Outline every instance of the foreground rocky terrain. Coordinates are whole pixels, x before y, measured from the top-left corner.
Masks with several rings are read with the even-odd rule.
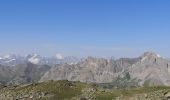
[[[59,81],[51,81],[47,82],[32,84],[23,85],[15,86],[3,86],[3,84],[0,88],[0,100],[168,100],[170,97],[170,87],[153,87],[133,88],[116,89],[112,88],[105,88],[102,86],[98,84],[88,84],[79,82]]]

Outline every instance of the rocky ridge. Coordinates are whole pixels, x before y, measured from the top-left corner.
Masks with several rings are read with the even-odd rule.
[[[135,58],[123,58],[116,60],[112,59],[106,60],[108,59],[98,58],[89,57],[84,61],[83,61],[77,64],[69,65],[70,64],[65,64],[58,66],[52,68],[44,74],[44,75],[40,80],[40,82],[51,80],[62,80],[77,81],[89,83],[115,83],[116,80],[121,82],[122,81],[123,81],[125,85],[127,82],[131,82],[138,86],[145,86],[143,85],[149,86],[153,86],[161,85],[170,86],[170,65],[169,67],[170,61],[168,60],[163,58],[159,55],[155,53],[151,52],[147,52],[142,55],[142,56]]]

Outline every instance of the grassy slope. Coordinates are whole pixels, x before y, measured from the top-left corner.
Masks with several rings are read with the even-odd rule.
[[[73,84],[67,81],[60,81],[56,82],[50,82],[44,83],[34,84],[26,86],[12,90],[12,92],[10,92],[14,95],[21,94],[31,93],[35,93],[40,92],[40,91],[46,93],[54,95],[51,98],[50,96],[50,100],[54,100],[52,99],[56,100],[56,99],[58,100],[69,99],[76,96],[81,94],[81,89],[85,87],[86,85],[82,83],[80,83],[78,82]],[[42,100],[42,98],[40,99]],[[43,99],[45,100],[45,98]]]
[[[132,96],[137,94],[141,94],[146,93],[144,94],[150,93],[161,90],[165,90],[170,91],[170,87],[159,86],[157,87],[145,87],[139,88],[125,89],[114,89],[110,91],[112,92],[98,93],[96,97],[97,97],[97,100],[112,100],[114,98],[122,96],[128,97],[132,97]]]
[[[11,95],[15,97],[20,95],[20,96],[28,94],[41,92],[50,94],[53,96],[46,98],[42,98],[39,100],[69,100],[74,97],[80,98],[85,92],[82,92],[83,89],[89,88],[93,90],[95,90],[95,92],[93,93],[89,91],[86,92],[90,95],[90,93],[94,96],[96,100],[111,100],[115,98],[115,97],[124,96],[128,96],[128,97],[132,96],[136,94],[148,93],[160,90],[165,90],[165,89],[169,91],[170,89],[170,87],[146,87],[142,88],[124,89],[116,89],[106,90],[102,89],[99,87],[93,85],[81,83],[79,82],[75,82],[61,81],[53,82],[51,81],[49,82],[40,83],[36,84],[28,85],[20,87],[16,87],[15,89],[5,89],[5,91],[0,90],[0,93],[6,93]]]

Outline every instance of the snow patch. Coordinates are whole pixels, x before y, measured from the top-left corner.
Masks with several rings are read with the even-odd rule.
[[[158,58],[162,58],[161,57],[158,53],[157,56]]]
[[[34,64],[39,64],[41,60],[37,58],[31,58],[29,59],[28,60],[28,61]]]
[[[5,62],[8,63],[13,61],[16,61],[16,59],[11,59]]]
[[[63,55],[61,54],[56,54],[56,58],[59,59],[64,59]]]
[[[33,54],[32,57],[29,58],[28,61],[34,64],[39,64],[41,61],[41,56],[40,56],[37,54]]]

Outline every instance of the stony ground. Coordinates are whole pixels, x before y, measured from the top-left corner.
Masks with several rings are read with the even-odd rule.
[[[51,81],[47,82],[34,84],[29,84],[17,86],[0,86],[0,100],[167,100],[169,99],[170,100],[170,87],[145,87],[141,88],[121,89],[105,89],[94,84],[88,84],[77,82],[62,81],[58,81],[54,82],[55,81]]]

